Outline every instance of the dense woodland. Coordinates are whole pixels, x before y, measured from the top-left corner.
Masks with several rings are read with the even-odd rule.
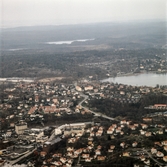
[[[166,96],[159,94],[150,93],[142,98],[138,103],[133,103],[129,104],[127,103],[123,104],[115,101],[111,99],[95,99],[91,101],[89,107],[94,109],[95,111],[100,112],[112,117],[118,117],[125,118],[138,121],[140,122],[141,121],[143,116],[149,113],[154,112],[156,111],[152,110],[147,110],[143,108],[146,106],[162,103],[163,104],[167,104],[167,100]]]
[[[141,59],[152,59],[156,58],[155,55],[163,55],[166,51],[166,40],[165,36],[166,28],[166,22],[157,21],[152,21],[148,23],[144,22],[114,23],[101,23],[80,25],[48,26],[27,27],[9,28],[1,30],[2,36],[2,45],[0,49],[0,77],[40,77],[63,76],[78,78],[84,77],[88,75],[97,75],[102,79],[107,73],[106,69],[94,66],[87,67],[83,66],[88,63],[98,63],[108,61],[112,62],[110,71],[111,75],[115,75],[118,70],[128,72],[135,66],[138,64]],[[83,42],[78,42],[76,41],[69,45],[65,44],[61,45],[48,45],[47,42],[76,40],[79,39],[94,39]],[[117,61],[125,58],[125,62]]]
[[[89,63],[96,63],[108,61],[115,62],[111,67],[110,71],[114,74],[117,71],[130,71],[134,67],[138,65],[139,61],[143,59],[143,58],[148,59],[155,59],[153,58],[159,59],[154,55],[162,55],[165,51],[164,49],[160,49],[150,48],[151,49],[137,50],[109,50],[101,51],[93,50],[60,54],[40,53],[31,54],[25,53],[11,54],[7,53],[3,56],[1,56],[0,62],[1,64],[0,77],[38,77],[36,78],[45,77],[51,77],[55,76],[68,77],[78,78],[85,77],[91,75],[97,75],[101,78],[105,77],[107,72],[104,68],[96,67],[96,65],[85,68],[84,64]],[[120,60],[124,59],[127,61],[121,62],[121,61]]]

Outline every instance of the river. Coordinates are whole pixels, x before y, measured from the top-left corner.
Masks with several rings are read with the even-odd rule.
[[[114,77],[110,78],[108,78],[101,81],[104,82],[109,82],[125,84],[129,85],[138,86],[150,86],[154,87],[158,84],[159,85],[167,85],[167,74],[163,74],[149,73],[143,73],[141,74],[137,74],[126,76],[121,76],[113,78]]]

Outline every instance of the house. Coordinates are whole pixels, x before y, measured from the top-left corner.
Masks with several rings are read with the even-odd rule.
[[[116,133],[120,133],[122,129],[121,127],[117,127],[115,130]]]
[[[134,126],[137,127],[140,125],[137,123],[135,123]]]
[[[153,134],[150,132],[146,132],[145,135],[147,137],[151,136]]]
[[[47,114],[52,113],[59,112],[59,109],[56,108],[56,106],[42,106],[40,107],[44,112],[45,113]]]
[[[161,148],[162,144],[159,142],[154,142],[154,144],[160,146]]]
[[[106,156],[97,156],[97,160],[100,161],[104,161],[106,158]]]
[[[76,135],[76,137],[81,137],[83,134],[83,132],[78,132]]]
[[[101,155],[101,151],[97,149],[96,151],[95,149],[95,154],[97,155]]]
[[[121,122],[120,120],[120,124],[127,124],[126,120],[122,120]]]
[[[161,152],[159,150],[156,154],[157,157],[163,157],[165,155]]]
[[[86,153],[87,153],[91,152],[91,148],[90,150],[87,146],[87,148],[83,148],[83,152]]]
[[[129,125],[131,124],[131,121],[127,121],[126,124]]]
[[[145,129],[149,126],[146,124],[141,124],[142,128],[143,129]]]
[[[61,157],[60,160],[63,164],[66,163],[67,159],[63,157]]]
[[[134,167],[141,167],[138,165],[134,164]]]
[[[124,132],[122,131],[121,130],[120,135],[124,135]]]
[[[123,156],[128,157],[130,156],[130,152],[123,152]]]
[[[133,142],[132,145],[132,147],[136,147],[138,143],[137,142]]]
[[[72,165],[68,163],[66,163],[66,167],[72,167]]]
[[[164,146],[164,150],[167,151],[167,146]]]
[[[81,148],[80,149],[73,151],[75,152],[73,153],[78,155],[82,153],[83,149]]]
[[[152,120],[152,118],[151,118],[145,117],[147,118],[143,118],[143,121],[147,122],[151,122]]]
[[[150,159],[147,159],[143,162],[147,165],[150,165]]]
[[[98,149],[100,150],[102,147],[101,145],[98,145],[97,148]]]
[[[80,111],[77,107],[75,110],[75,113],[80,113]]]
[[[59,103],[58,99],[54,99],[56,98],[52,99],[53,103],[55,104]]]
[[[163,130],[161,128],[158,132],[158,134],[163,134]]]
[[[80,86],[76,86],[75,89],[78,91],[82,91],[82,88]]]
[[[143,135],[145,135],[146,131],[140,130],[140,134]]]
[[[108,130],[107,129],[107,134],[113,134],[115,128],[111,126],[110,126]]]
[[[93,141],[94,140],[93,137],[88,137],[88,141]]]
[[[83,159],[88,158],[90,157],[90,154],[82,154],[82,158],[85,158]]]
[[[129,128],[132,130],[136,130],[136,127],[133,125],[129,125]]]
[[[110,149],[109,147],[108,152],[113,152],[114,148],[115,150],[115,145],[110,145]]]
[[[76,138],[69,138],[68,141],[68,143],[75,143],[76,142]]]
[[[91,162],[92,158],[88,157],[89,158],[85,158],[85,162]]]
[[[93,86],[85,86],[84,89],[85,91],[89,90],[93,90]]]
[[[151,148],[151,152],[152,154],[156,154],[157,153],[157,149],[153,148]]]
[[[120,143],[120,145],[123,149],[125,146],[125,142],[121,142],[123,143]]]
[[[39,102],[39,96],[37,95],[35,95],[35,102]]]
[[[120,95],[125,95],[125,92],[124,91],[120,91]]]
[[[31,108],[30,109],[28,112],[28,114],[33,114],[37,109],[37,107],[35,106]]]
[[[59,161],[55,161],[51,163],[55,165],[57,166],[61,166],[63,164]]]
[[[163,161],[167,162],[167,156],[164,156],[163,159]]]
[[[67,159],[68,163],[68,164],[72,164],[73,163],[73,159]]]
[[[165,104],[154,104],[154,106],[152,106],[156,109],[167,109],[167,105]]]
[[[102,133],[98,131],[96,133],[97,138],[98,136],[102,136]]]
[[[69,147],[68,146],[67,151],[74,151],[74,147]]]
[[[74,153],[73,151],[68,151],[66,155],[70,157],[72,157]]]
[[[44,157],[48,154],[44,151],[41,151],[40,154],[41,157],[44,158],[46,158]]]
[[[95,136],[95,134],[96,133],[92,132],[90,134],[91,138],[93,136]]]
[[[110,127],[116,128],[117,126],[117,124],[112,124],[112,126]]]
[[[52,155],[53,158],[62,157],[62,154],[60,153],[56,153]]]
[[[145,156],[143,155],[140,156],[141,161],[145,161]]]
[[[167,140],[163,141],[160,143],[165,146],[167,146]]]

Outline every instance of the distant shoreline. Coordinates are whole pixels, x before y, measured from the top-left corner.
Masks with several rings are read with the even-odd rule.
[[[119,83],[122,84],[138,86],[148,86],[155,87],[157,85],[166,85],[167,73],[157,73],[156,71],[152,72],[154,71],[150,72],[145,72],[133,74],[123,75],[118,76],[114,77],[110,77],[100,80],[102,82]]]
[[[161,74],[166,74],[167,72],[163,72],[153,71],[142,71],[144,72],[136,73],[129,73],[117,75],[116,77],[107,77],[110,78],[122,77],[127,76],[136,76],[142,74],[152,73]]]
[[[0,78],[0,82],[22,82],[20,81],[25,82],[34,82],[35,80],[35,78],[23,77],[9,77],[5,78]]]

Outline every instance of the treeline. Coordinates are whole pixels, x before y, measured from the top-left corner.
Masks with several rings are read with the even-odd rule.
[[[127,71],[131,70],[131,64],[135,64],[133,66],[138,63],[137,59],[143,58],[147,59],[148,58],[155,58],[155,54],[162,54],[166,51],[162,49],[157,49],[153,49],[135,50],[112,50],[114,49],[108,50],[91,50],[79,52],[59,53],[54,54],[52,53],[46,53],[38,51],[34,51],[34,53],[26,51],[16,52],[9,52],[3,53],[0,59],[0,77],[35,77],[66,76],[70,76],[78,78],[87,76],[88,75],[92,75],[105,76],[107,72],[106,69],[94,66],[86,67],[82,64],[91,63],[100,63],[104,61],[108,61],[115,62],[110,71],[118,70],[123,71]],[[122,59],[129,60],[124,62],[119,61],[118,60]]]
[[[141,106],[142,108],[146,106],[157,104],[167,104],[167,96],[164,95],[159,93],[160,94],[150,93],[149,94],[144,96],[141,101]]]
[[[87,75],[93,75],[100,74],[105,75],[105,71],[101,69],[96,67],[92,68],[86,68],[82,66],[78,65],[86,60],[87,61],[86,62],[90,61],[94,61],[92,60],[87,60],[87,56],[84,57],[83,58],[81,52],[79,57],[78,54],[80,53],[76,53],[75,56],[70,54],[46,54],[42,53],[42,54],[39,53],[34,55],[34,54],[28,55],[30,54],[20,55],[5,55],[1,57],[0,58],[0,62],[1,66],[0,71],[0,77],[41,77],[62,76],[66,76],[70,77],[70,76],[78,78],[84,77]]]
[[[116,102],[111,99],[95,99],[90,101],[90,108],[94,108],[92,109],[96,111],[96,112],[100,112],[106,114],[108,116],[114,117],[114,118],[119,116],[123,117],[127,117],[132,119],[136,119],[136,117],[141,117],[144,113],[144,111],[140,109],[140,103],[130,104],[123,104],[119,102]]]
[[[163,104],[167,104],[167,100],[166,96],[159,94],[149,94],[145,96],[137,103],[133,103],[127,104],[129,103],[124,104],[119,102],[117,102],[111,99],[94,99],[90,101],[89,106],[92,109],[97,112],[100,112],[112,117],[117,117],[121,116],[122,117],[126,117],[130,119],[137,120],[141,119],[143,116],[150,112],[149,110],[144,109],[144,107],[151,105],[157,104],[158,103]]]

